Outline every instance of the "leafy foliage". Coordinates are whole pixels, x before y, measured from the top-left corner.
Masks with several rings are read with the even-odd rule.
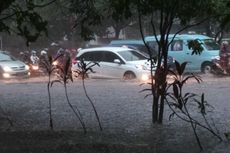
[[[78,67],[79,68],[74,71],[75,73],[75,77],[78,77],[76,78],[80,77],[84,80],[86,78],[87,78],[89,73],[96,73],[93,71],[93,67],[96,66],[100,66],[99,63],[95,62],[84,63],[86,62],[82,59],[81,58],[80,62],[77,63]]]
[[[172,112],[169,117],[170,120],[175,115],[184,121],[190,123],[194,133],[196,137],[197,142],[201,150],[203,150],[199,137],[197,133],[197,129],[196,127],[198,126],[207,130],[219,139],[222,140],[222,138],[218,135],[218,131],[217,131],[213,128],[209,122],[206,117],[208,108],[213,108],[212,106],[208,104],[204,97],[204,93],[200,96],[194,93],[189,92],[183,93],[183,89],[185,85],[189,80],[193,79],[197,81],[199,83],[202,81],[200,77],[196,75],[192,74],[188,75],[184,75],[184,71],[187,63],[185,63],[179,64],[176,60],[176,72],[171,71],[171,74],[174,80],[171,84],[169,84],[167,88],[166,99],[165,99],[169,107],[172,111]],[[195,119],[190,111],[190,110],[194,111],[194,108],[188,108],[195,105],[204,120],[204,122],[199,121]],[[172,88],[171,92],[169,89]]]
[[[6,2],[1,1],[0,14],[0,32],[5,32],[12,33],[12,32],[23,37],[27,40],[27,44],[28,46],[29,42],[34,42],[43,32],[47,34],[46,28],[47,24],[47,22],[42,19],[40,15],[36,12],[36,5],[35,5],[33,0],[22,1],[14,0],[10,0]]]
[[[188,43],[188,48],[193,50],[192,53],[192,55],[197,54],[201,55],[200,54],[202,53],[203,49],[201,41],[200,41],[196,39],[194,40],[190,40]]]
[[[201,96],[195,93],[191,92],[185,92],[184,94],[184,88],[187,83],[191,80],[195,80],[197,83],[201,83],[202,81],[201,77],[198,75],[185,73],[187,62],[185,62],[181,64],[179,62],[175,61],[175,71],[169,69],[168,71],[168,75],[170,75],[170,79],[165,82],[160,83],[166,86],[165,91],[163,90],[158,90],[161,91],[160,95],[164,96],[164,99],[162,99],[169,107],[171,111],[171,113],[169,116],[169,120],[176,116],[177,117],[183,121],[184,121],[190,124],[192,128],[198,144],[201,150],[203,150],[203,146],[202,145],[199,137],[197,133],[197,127],[200,127],[208,131],[220,140],[222,140],[222,139],[218,132],[212,119],[211,118],[212,123],[211,125],[210,121],[207,116],[210,111],[211,113],[214,108],[213,106],[209,105],[207,101],[205,99],[204,93],[201,94]],[[140,91],[141,92],[147,92],[145,98],[151,96],[155,96],[152,94],[152,90],[156,90],[157,83],[155,81],[155,84],[150,83],[146,83],[152,88],[147,88]],[[193,116],[193,114],[196,109],[199,114],[200,114],[203,120],[197,119]]]
[[[75,16],[75,21],[73,27],[74,28],[80,27],[80,33],[81,37],[85,39],[85,40],[89,40],[93,38],[94,38],[94,34],[92,30],[92,27],[95,25],[100,25],[102,18],[102,14],[96,9],[95,4],[96,6],[96,1],[92,0],[83,0],[85,1],[79,0],[71,0],[70,12],[74,14]]]
[[[219,26],[221,30],[229,29],[228,26],[229,28],[230,20],[230,10],[229,12],[230,5],[230,1],[226,0],[228,1],[224,0],[218,0],[220,1],[216,1],[215,4],[216,4],[215,7],[215,11],[216,17],[214,18],[217,23],[219,23]]]
[[[121,29],[128,26],[133,20],[135,23],[135,19],[133,15],[133,10],[135,11],[132,7],[130,1],[126,0],[88,0],[84,1],[80,0],[74,1],[72,0],[71,3],[70,10],[71,14],[74,14],[75,18],[73,27],[76,29],[80,29],[80,35],[86,40],[93,39],[95,34],[99,35],[99,36],[103,35],[103,36],[107,34],[108,27],[113,27],[115,31],[115,36],[117,39]],[[103,29],[103,32],[99,31]]]
[[[73,75],[72,75],[70,55],[67,51],[57,55],[53,60],[51,56],[49,56],[43,61],[41,61],[43,66],[45,67],[49,78],[47,85],[48,94],[49,98],[49,107],[50,123],[50,127],[52,131],[53,129],[52,113],[50,89],[53,85],[55,83],[60,83],[64,85],[66,99],[69,106],[72,110],[74,114],[78,119],[80,122],[85,133],[87,132],[86,127],[84,122],[80,111],[77,106],[73,106],[69,99],[67,88],[67,84],[70,82],[73,82]],[[90,64],[85,64],[82,59],[82,62],[77,65],[81,68],[75,73],[75,77],[81,77],[83,80],[83,85],[86,96],[93,108],[97,119],[99,124],[100,130],[102,130],[102,128],[98,113],[97,114],[96,108],[88,94],[85,87],[84,80],[86,77],[88,73],[88,71],[93,72],[92,67],[96,65],[100,66],[99,65],[98,63]],[[51,80],[51,76],[53,72],[57,75],[57,79]],[[57,64],[54,65],[55,61]],[[59,63],[62,62],[64,63]]]

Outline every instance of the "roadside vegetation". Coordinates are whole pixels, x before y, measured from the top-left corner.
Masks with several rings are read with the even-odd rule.
[[[37,1],[29,0],[25,1],[11,0],[1,4],[0,13],[0,32],[14,33],[23,37],[29,46],[30,42],[35,42],[41,36],[49,36],[48,22],[42,18],[51,19],[47,14],[45,16],[41,9],[42,8],[50,9],[55,8],[62,8],[54,16],[62,18],[60,14],[64,13],[63,17],[70,17],[72,23],[66,31],[67,36],[74,34],[79,36],[85,40],[90,40],[94,38],[95,34],[104,35],[98,31],[105,31],[111,25],[115,30],[115,38],[118,38],[120,30],[132,23],[136,23],[143,41],[148,49],[151,71],[156,63],[157,67],[153,78],[149,84],[152,98],[151,100],[152,106],[152,124],[162,124],[164,115],[165,104],[167,104],[172,111],[170,118],[175,115],[184,121],[189,122],[192,128],[198,144],[201,150],[203,150],[202,144],[197,133],[198,126],[207,130],[219,139],[223,140],[215,128],[215,123],[210,124],[207,118],[206,111],[208,104],[205,100],[203,92],[198,100],[197,95],[193,93],[187,93],[183,94],[183,87],[188,79],[195,79],[199,83],[202,79],[192,74],[183,78],[183,72],[187,63],[176,63],[177,71],[175,72],[170,71],[167,64],[169,46],[177,34],[196,26],[209,23],[215,21],[220,30],[216,33],[216,37],[221,41],[222,34],[229,24],[230,16],[229,9],[230,5],[230,1],[196,0],[149,0],[145,1],[139,0],[108,0],[104,1],[84,0],[71,1],[57,0],[45,0]],[[50,129],[54,130],[52,111],[51,95],[50,90],[53,84],[57,82],[63,84],[65,96],[67,103],[82,126],[84,133],[86,133],[87,129],[80,111],[77,105],[73,105],[69,99],[67,83],[73,82],[73,76],[71,70],[71,61],[69,56],[65,56],[65,62],[63,67],[53,67],[53,61],[50,57],[45,64],[48,74],[48,78],[47,89],[48,93],[49,125]],[[100,120],[99,115],[93,102],[86,89],[85,80],[87,73],[93,73],[93,66],[99,66],[98,62],[87,65],[82,60],[79,64],[81,69],[76,72],[76,77],[81,77],[85,95],[93,108],[100,130],[103,130]],[[157,57],[153,57],[151,50],[145,40],[144,27],[150,27],[151,35],[155,36],[158,46]],[[196,104],[198,109],[204,120],[202,122],[195,119],[190,115],[190,107],[188,107],[190,103]],[[167,40],[175,23],[179,23],[180,27],[171,41]],[[55,80],[51,80],[51,74],[55,69],[59,70],[59,79]],[[196,55],[202,53],[202,48],[196,49],[195,43],[191,43],[191,47]],[[171,85],[167,83],[167,77],[170,73],[174,77],[174,81]],[[7,119],[12,126],[11,121],[7,118]]]

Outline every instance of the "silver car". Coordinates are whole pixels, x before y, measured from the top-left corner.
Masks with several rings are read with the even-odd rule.
[[[0,78],[3,79],[20,78],[24,78],[29,77],[30,73],[29,72],[29,66],[28,66],[24,63],[23,62],[16,59],[10,55],[3,52],[0,52]]]
[[[95,73],[91,73],[90,72],[89,77],[94,78],[122,78],[127,80],[132,79],[137,79],[141,81],[149,80],[150,76],[150,64],[145,56],[139,52],[135,50],[124,47],[96,47],[98,48],[94,48],[84,49],[80,50],[76,58],[77,62],[78,62],[82,59],[87,63],[92,61],[94,62],[98,62],[100,66],[94,66],[93,69]],[[74,71],[78,69],[78,63],[77,63],[72,66],[72,70]]]

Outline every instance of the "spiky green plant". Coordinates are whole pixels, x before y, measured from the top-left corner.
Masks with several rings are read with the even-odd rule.
[[[53,83],[51,79],[53,75],[57,73],[57,71],[61,70],[60,69],[60,66],[59,66],[55,64],[54,63],[58,61],[58,59],[62,57],[63,56],[65,55],[61,54],[60,54],[54,58],[53,59],[51,55],[44,56],[46,57],[42,59],[44,60],[41,60],[40,62],[42,67],[45,71],[45,75],[46,74],[48,75],[47,88],[48,95],[49,113],[49,126],[52,131],[54,129],[53,126],[52,108],[51,96],[50,89]]]
[[[56,70],[56,66],[52,63],[54,63],[54,61],[56,61],[58,57],[54,59],[53,59],[51,55],[47,55],[46,58],[40,61],[41,63],[41,64],[46,71],[47,76],[48,74],[47,89],[48,94],[49,114],[49,126],[52,131],[53,129],[53,125],[52,110],[51,95],[50,91],[51,83],[51,79],[52,73]]]
[[[200,139],[197,133],[197,127],[200,127],[207,130],[220,140],[222,140],[222,139],[217,128],[215,127],[215,123],[210,124],[207,118],[207,110],[213,109],[213,107],[207,103],[207,102],[204,97],[204,92],[200,97],[198,94],[190,92],[183,93],[184,89],[185,86],[188,81],[194,79],[192,80],[196,80],[197,83],[203,82],[200,76],[193,74],[187,74],[185,75],[186,62],[179,64],[176,60],[175,63],[176,67],[175,71],[168,69],[168,73],[171,77],[173,80],[171,81],[161,82],[161,78],[153,78],[155,79],[159,79],[156,81],[160,82],[166,86],[166,90],[164,92],[160,90],[162,92],[159,94],[163,95],[164,99],[163,99],[169,107],[172,112],[169,116],[169,120],[170,119],[174,116],[176,116],[182,120],[186,122],[191,123],[190,124],[192,128],[198,144],[200,148],[200,150],[203,150],[202,143],[201,145]],[[204,120],[204,122],[196,120],[192,115],[190,111],[193,109],[189,106],[197,106],[194,108],[198,109],[198,111],[201,115]],[[148,92],[145,96],[145,98],[152,96],[152,88],[146,88],[140,91],[141,92]],[[149,85],[155,89],[155,85],[151,83],[147,83],[147,85]],[[161,71],[161,68],[157,70]]]
[[[62,84],[64,85],[65,95],[67,102],[69,106],[72,110],[73,112],[80,122],[81,125],[84,131],[85,134],[87,132],[86,127],[84,122],[80,111],[76,105],[75,108],[74,108],[69,99],[67,88],[67,84],[69,81],[73,82],[71,67],[71,59],[68,53],[64,53],[62,58],[64,58],[64,62],[63,64],[65,65],[61,66],[57,66],[56,68],[58,69],[59,73],[59,79],[51,81],[51,86],[55,83],[57,82]],[[75,109],[76,107],[76,111]]]
[[[167,89],[165,94],[166,96],[165,100],[172,112],[169,117],[170,120],[174,115],[175,115],[184,121],[190,123],[190,124],[192,128],[198,144],[201,150],[203,150],[203,148],[198,135],[197,132],[197,127],[200,127],[206,129],[220,140],[222,140],[222,139],[218,133],[218,130],[211,126],[209,122],[206,117],[208,108],[214,108],[206,102],[204,98],[204,93],[200,96],[194,93],[189,92],[183,93],[185,84],[189,81],[189,80],[194,79],[199,83],[202,81],[200,76],[192,74],[186,75],[184,75],[185,68],[187,63],[185,62],[181,64],[180,65],[177,61],[175,62],[176,66],[176,72],[171,71],[169,70],[170,74],[172,75],[173,81],[173,82],[168,84]],[[196,107],[204,120],[204,122],[199,121],[195,119],[192,115],[190,111],[189,106],[198,106]]]
[[[73,72],[75,72],[75,76],[76,78],[80,77],[82,80],[82,84],[84,91],[85,94],[88,100],[92,106],[96,117],[99,125],[100,130],[102,130],[102,127],[98,113],[95,106],[86,89],[85,82],[85,78],[87,78],[89,73],[94,73],[93,68],[95,66],[100,66],[99,63],[95,62],[90,62],[86,64],[83,59],[81,59],[78,64],[78,69]]]

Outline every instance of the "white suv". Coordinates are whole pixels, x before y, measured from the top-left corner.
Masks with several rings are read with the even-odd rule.
[[[91,78],[111,78],[132,79],[137,79],[143,81],[145,81],[150,78],[150,64],[145,56],[139,52],[135,50],[123,47],[96,47],[98,48],[93,48],[83,49],[78,52],[76,59],[77,63],[72,66],[72,70],[74,71],[78,69],[78,63],[82,58],[86,63],[91,62],[96,62],[101,66],[97,66],[97,65],[92,68],[95,73],[90,73],[89,76]]]

